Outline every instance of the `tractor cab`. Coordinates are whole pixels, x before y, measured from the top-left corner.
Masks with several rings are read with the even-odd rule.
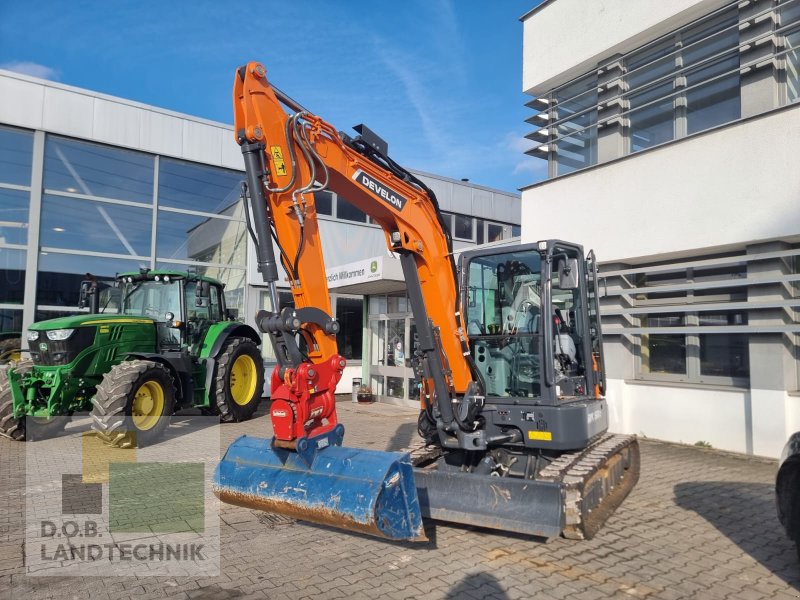
[[[201,343],[211,325],[229,318],[231,312],[226,310],[222,283],[190,273],[142,270],[138,273],[129,273],[118,276],[121,296],[118,312],[122,315],[147,317],[155,321],[158,332],[158,341],[161,348],[197,347]]]

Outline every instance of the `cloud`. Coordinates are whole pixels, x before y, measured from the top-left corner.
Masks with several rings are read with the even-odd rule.
[[[60,74],[57,70],[47,66],[32,62],[20,61],[0,64],[0,69],[6,70],[38,78],[56,81],[60,79]]]
[[[533,174],[534,178],[534,182],[546,178],[548,173],[548,166],[547,161],[524,154],[534,146],[534,143],[524,137],[524,135],[518,132],[509,132],[503,139],[503,145],[507,152],[511,153],[510,161],[513,166],[512,175]]]
[[[387,51],[385,43],[377,42],[378,54],[386,66],[395,76],[401,82],[407,98],[416,112],[421,124],[424,136],[432,147],[439,152],[446,152],[449,146],[448,142],[442,134],[442,128],[436,117],[438,111],[434,108],[435,104],[429,98],[426,86],[416,72],[407,66],[414,62],[405,58],[400,58]]]

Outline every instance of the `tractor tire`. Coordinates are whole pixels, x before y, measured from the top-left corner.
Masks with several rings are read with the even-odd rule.
[[[5,364],[11,361],[19,361],[21,354],[21,344],[22,340],[19,338],[11,338],[0,341],[0,364]]]
[[[13,400],[10,387],[6,382],[0,382],[0,435],[15,441],[25,441],[25,418],[14,418],[12,414],[13,404]]]
[[[145,447],[158,441],[169,423],[169,418],[174,412],[176,389],[171,373],[164,365],[153,361],[133,360],[118,364],[105,374],[92,401],[92,428],[100,439],[110,446],[121,448]]]
[[[221,422],[240,422],[250,419],[257,410],[262,395],[264,380],[263,360],[257,346],[251,339],[244,337],[231,337],[226,343],[218,358],[210,392],[211,400],[215,401]]]

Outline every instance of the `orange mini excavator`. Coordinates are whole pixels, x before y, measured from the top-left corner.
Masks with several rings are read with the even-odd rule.
[[[234,89],[235,135],[244,156],[247,180],[244,195],[249,229],[255,244],[259,270],[270,291],[272,310],[259,313],[257,323],[273,344],[278,363],[271,377],[273,439],[241,437],[229,447],[214,476],[214,491],[223,501],[395,539],[424,539],[422,516],[545,537],[590,538],[638,481],[639,451],[635,436],[609,434],[594,254],[573,243],[550,239],[533,244],[482,248],[462,253],[457,268],[448,227],[444,224],[435,195],[421,180],[389,158],[387,143],[362,124],[351,138],[270,85],[264,66],[254,61],[236,71]],[[399,256],[420,344],[412,360],[419,388],[419,449],[407,454],[342,447],[344,428],[337,420],[334,393],[346,362],[337,352],[336,333],[340,329],[331,312],[313,192],[327,189],[339,193],[384,229],[388,249]],[[290,283],[295,306],[280,309],[276,287],[280,272],[275,250]]]

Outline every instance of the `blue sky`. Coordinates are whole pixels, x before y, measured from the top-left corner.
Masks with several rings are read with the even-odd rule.
[[[231,92],[235,67],[254,59],[263,62],[272,83],[345,132],[362,121],[388,141],[391,157],[405,166],[510,191],[544,178],[545,163],[522,153],[532,145],[522,137],[531,130],[523,120],[532,113],[522,105],[529,98],[521,92],[522,26],[518,19],[541,0],[407,0],[402,2],[313,0],[245,2],[155,2],[150,0],[107,2],[3,2],[0,11],[0,67],[221,122],[232,123]]]

